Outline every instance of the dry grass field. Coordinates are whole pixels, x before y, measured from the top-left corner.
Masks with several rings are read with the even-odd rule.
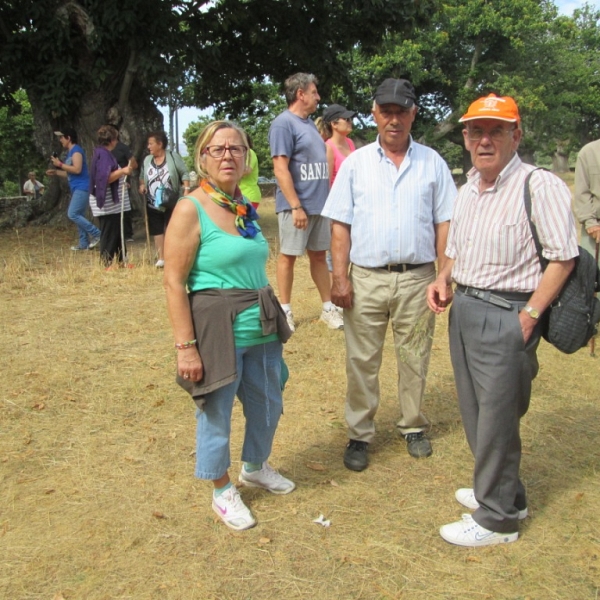
[[[349,472],[341,462],[346,439],[343,411],[345,388],[343,333],[330,331],[319,320],[320,304],[304,258],[298,265],[293,306],[299,327],[284,350],[291,374],[271,463],[298,484],[295,493],[278,497],[259,490],[242,489],[242,495],[260,522],[255,529],[235,534],[219,522],[210,507],[210,484],[194,479],[194,403],[174,384],[174,355],[161,278],[144,252],[143,231],[129,252],[137,268],[106,273],[97,262],[98,253],[74,253],[67,250],[75,238],[74,226],[64,231],[35,228],[0,234],[0,598],[8,600],[288,600],[597,599],[600,591],[600,490],[599,478],[600,364],[585,350],[565,357],[543,342],[539,351],[541,371],[534,387],[531,409],[523,421],[524,456],[522,472],[529,494],[531,516],[522,524],[518,543],[478,549],[452,547],[439,537],[438,528],[465,512],[454,500],[455,488],[470,485],[472,458],[464,438],[449,361],[446,320],[438,319],[426,398],[426,412],[432,422],[433,457],[414,461],[396,435],[395,364],[390,337],[381,373],[382,403],[377,417],[378,435],[372,447],[370,468],[361,473]],[[273,201],[264,202],[262,223],[275,256],[277,246]],[[232,475],[237,478],[242,428],[240,405],[235,406]],[[332,522],[328,529],[313,522],[321,513]],[[273,259],[268,273],[275,284]]]

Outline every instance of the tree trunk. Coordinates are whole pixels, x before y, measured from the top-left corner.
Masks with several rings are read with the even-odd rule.
[[[553,164],[553,172],[558,173],[564,173],[569,172],[569,165],[568,163],[569,153],[567,149],[568,147],[568,141],[564,142],[557,142],[557,148],[552,160]]]
[[[53,132],[63,127],[72,127],[78,132],[78,144],[84,149],[89,164],[96,143],[96,133],[101,125],[111,124],[119,129],[121,141],[129,145],[140,166],[146,145],[146,135],[150,130],[163,129],[163,114],[147,99],[134,95],[119,108],[119,99],[115,99],[112,93],[104,90],[97,90],[84,96],[81,100],[78,114],[73,114],[53,120],[44,110],[42,102],[33,94],[28,91],[28,96],[31,104],[35,129],[34,139],[36,147],[45,156],[50,157],[54,151],[63,156],[64,152]],[[36,223],[46,223],[57,218],[57,213],[62,213],[65,220],[70,194],[66,180],[56,177],[52,177],[41,202],[34,207],[30,219]],[[131,196],[132,206],[139,211],[143,208],[143,201],[138,192],[138,174],[131,175]],[[120,100],[124,99],[122,94]]]

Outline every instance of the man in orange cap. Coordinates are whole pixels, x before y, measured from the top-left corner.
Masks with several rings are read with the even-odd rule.
[[[467,439],[475,459],[473,488],[461,488],[455,494],[457,502],[475,511],[440,529],[441,536],[450,543],[465,546],[482,546],[517,541],[518,521],[527,517],[528,510],[525,489],[519,477],[521,454],[520,419],[528,410],[532,381],[538,370],[536,352],[540,337],[539,318],[558,293],[573,268],[578,249],[569,188],[557,177],[545,171],[536,170],[529,182],[532,201],[532,220],[536,226],[548,267],[542,272],[524,206],[524,181],[535,167],[522,163],[517,152],[522,133],[518,108],[513,98],[490,95],[473,102],[462,119],[465,146],[470,153],[473,166],[455,204],[446,250],[447,261],[436,280],[427,290],[428,305],[434,313],[442,313],[453,298],[451,282],[457,283],[449,321],[450,352],[455,376],[460,410]]]

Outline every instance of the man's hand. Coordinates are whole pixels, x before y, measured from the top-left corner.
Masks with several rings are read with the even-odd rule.
[[[588,235],[594,239],[596,243],[600,243],[600,225],[596,225],[586,229]]]
[[[452,302],[453,296],[453,292],[451,284],[444,276],[438,276],[438,278],[431,284],[427,288],[427,304],[431,311],[437,314],[443,313],[448,305]]]
[[[353,299],[353,288],[348,278],[344,278],[343,280],[339,280],[334,277],[331,292],[331,299],[332,303],[341,308],[351,308]]]
[[[538,320],[532,318],[525,310],[521,310],[519,314],[519,319],[524,342],[526,344],[531,336],[534,329],[538,322]]]
[[[292,210],[293,222],[294,227],[302,230],[306,230],[308,226],[308,218],[303,208],[298,208],[300,209]]]

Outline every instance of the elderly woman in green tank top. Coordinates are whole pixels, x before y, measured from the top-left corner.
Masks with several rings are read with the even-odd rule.
[[[288,494],[296,485],[275,470],[267,462],[282,409],[281,374],[282,343],[291,335],[282,310],[268,282],[265,269],[268,256],[268,246],[257,222],[258,214],[238,189],[248,157],[248,142],[245,132],[236,125],[226,121],[216,121],[208,125],[199,136],[195,150],[195,164],[201,180],[195,192],[180,199],[173,213],[165,240],[165,281],[168,309],[177,351],[177,382],[192,395],[197,406],[196,459],[195,476],[213,482],[212,508],[227,526],[236,530],[248,529],[257,523],[230,479],[229,470],[231,464],[229,444],[232,406],[236,395],[242,404],[246,423],[239,482],[246,486],[263,488],[275,494]]]

